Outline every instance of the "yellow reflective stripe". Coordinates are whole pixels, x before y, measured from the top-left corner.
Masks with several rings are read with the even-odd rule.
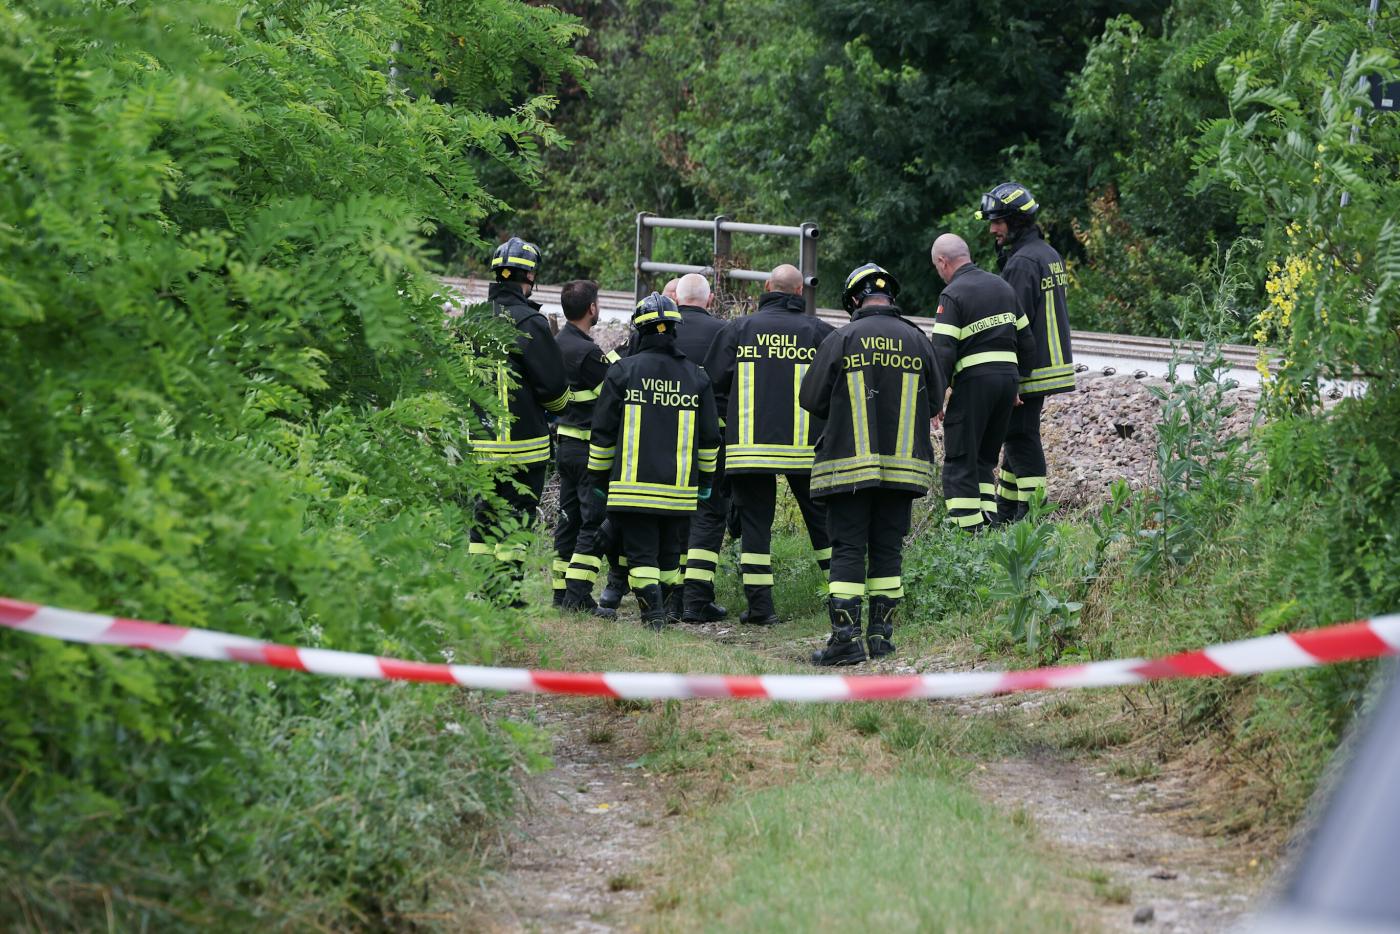
[[[693,568],[688,566],[685,570],[684,576],[685,580],[694,580],[712,582],[715,578],[715,571],[707,569],[697,568]]]
[[[823,548],[814,552],[815,557],[818,561],[831,559],[832,555],[832,547]]]
[[[475,555],[494,555],[494,546],[488,543],[476,542],[470,542],[468,546],[468,554]]]
[[[990,328],[1002,325],[1011,325],[1016,323],[1016,316],[1008,311],[980,319],[960,329],[959,338],[964,339],[974,336]]]
[[[579,564],[598,569],[602,567],[602,561],[601,557],[577,552],[572,554],[569,564]]]
[[[620,479],[626,482],[636,482],[639,465],[639,443],[642,415],[642,405],[633,403],[625,405],[624,412],[623,438],[621,447],[622,465]]]
[[[691,561],[700,560],[708,561],[715,564],[719,562],[719,555],[715,552],[702,549],[691,548],[687,553],[686,558],[687,563]]]
[[[749,586],[771,586],[774,582],[774,575],[770,573],[744,573],[742,576],[742,584]]]
[[[560,396],[553,400],[543,403],[543,407],[548,411],[552,413],[557,413],[563,410],[568,404],[571,398],[571,392],[566,388],[565,392]]]
[[[1030,326],[1029,318],[1023,314],[1016,319],[1015,324],[1016,330],[1022,330]]]
[[[950,510],[957,509],[965,509],[980,510],[981,506],[981,502],[980,498],[974,497],[956,497],[945,500],[946,508]]]
[[[858,582],[838,581],[832,580],[828,586],[828,593],[833,596],[844,597],[859,597],[865,595],[865,582]]]
[[[755,364],[751,362],[738,363],[737,373],[739,406],[738,413],[738,436],[741,444],[752,444],[754,440],[755,419],[754,404],[755,378]]]
[[[979,492],[983,494],[992,495],[995,493],[995,486],[990,483],[979,483]]]
[[[473,450],[495,453],[526,453],[542,448],[547,450],[549,446],[549,436],[544,437],[512,440],[471,440]]]
[[[591,433],[590,429],[567,425],[557,425],[557,431],[560,436],[573,438],[584,441],[588,441],[591,437]]]
[[[936,323],[933,327],[932,332],[936,334],[948,336],[958,340],[961,336],[961,330],[956,326],[944,323]]]
[[[902,378],[898,426],[897,430],[895,456],[912,459],[914,452],[918,386],[920,377],[918,373],[905,373]]]
[[[571,580],[577,580],[591,583],[595,583],[600,572],[596,569],[571,567],[565,574],[566,581]]]
[[[868,431],[868,415],[863,371],[852,371],[847,373],[847,386],[852,416],[852,431],[856,458],[870,456],[871,446]]]
[[[679,410],[678,415],[678,429],[676,447],[676,466],[675,483],[680,486],[689,486],[695,452],[694,438],[696,414],[693,410]]]
[[[979,507],[979,510],[968,515],[958,516],[949,516],[949,521],[954,523],[960,527],[965,528],[975,526],[981,524],[984,520],[983,515]]]
[[[1017,483],[1017,476],[1010,472],[1004,469],[1002,469],[1000,473],[1000,478],[1004,483],[1008,483],[1014,485]]]
[[[588,402],[596,400],[600,395],[602,384],[600,383],[598,387],[590,390],[571,390],[571,401],[576,402]]]
[[[618,362],[620,359],[619,355],[614,350],[609,350],[602,355],[609,364]]]
[[[502,416],[497,426],[497,441],[509,441],[509,429],[511,419],[509,409],[509,383],[505,363],[497,364],[496,374],[498,394],[498,398],[502,411]]]
[[[1063,364],[1063,354],[1059,339],[1058,324],[1058,318],[1056,311],[1055,293],[1053,288],[1045,292],[1045,307],[1047,342],[1051,366],[1058,366]]]
[[[1023,490],[1047,486],[1047,478],[1043,476],[1034,476],[1032,477],[1020,477],[1018,483],[1019,487]]]
[[[810,420],[810,415],[800,404],[800,392],[803,379],[809,368],[809,364],[797,364],[794,369],[793,394],[793,442],[795,446],[809,446]]]
[[[745,564],[752,565],[762,565],[767,566],[771,565],[771,554],[749,553],[741,553],[739,561],[741,565]]]
[[[536,268],[536,262],[532,260],[528,260],[522,257],[516,256],[510,258],[510,262],[514,265],[524,266],[528,268]],[[491,265],[492,267],[501,265],[503,261],[503,257],[493,257]]]
[[[995,362],[1008,362],[1014,364],[1018,362],[1018,358],[1014,352],[1002,351],[989,351],[969,355],[958,360],[953,373],[958,373],[968,367]]]
[[[639,588],[660,582],[661,578],[660,569],[655,567],[635,567],[628,570],[629,585],[635,588]]]
[[[588,465],[588,470],[598,472],[611,470],[616,454],[616,447],[610,447],[605,448],[590,443]]]

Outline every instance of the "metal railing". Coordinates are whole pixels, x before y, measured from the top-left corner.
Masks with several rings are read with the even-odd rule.
[[[710,220],[659,217],[648,212],[640,212],[637,216],[637,229],[634,292],[638,301],[652,290],[644,285],[644,276],[655,273],[698,274],[741,281],[764,282],[769,278],[770,272],[737,268],[731,266],[733,233],[796,237],[799,242],[799,254],[796,265],[802,276],[807,314],[816,314],[815,290],[818,283],[816,249],[816,241],[820,236],[818,225],[810,221],[796,226],[742,223],[733,221],[722,215]],[[710,265],[699,265],[656,262],[652,260],[654,232],[658,228],[709,231],[713,232],[713,249]]]

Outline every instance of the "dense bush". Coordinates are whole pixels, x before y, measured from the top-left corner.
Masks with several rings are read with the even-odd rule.
[[[80,0],[20,0],[0,12],[0,431],[0,592],[17,598],[344,649],[487,660],[513,627],[471,597],[484,583],[464,557],[469,504],[487,476],[466,454],[468,434],[495,397],[476,373],[500,346],[496,323],[475,315],[446,330],[425,239],[441,231],[478,245],[474,223],[500,203],[478,181],[486,170],[533,178],[542,148],[559,140],[544,120],[553,98],[520,93],[580,73],[570,17],[515,2],[365,0],[340,6],[223,0],[198,4]],[[462,816],[503,803],[502,777],[517,748],[423,689],[340,685],[1,633],[0,870],[6,880],[0,918],[89,926],[93,911],[130,925],[285,913],[297,894],[309,919],[374,922],[428,896],[427,876]]]

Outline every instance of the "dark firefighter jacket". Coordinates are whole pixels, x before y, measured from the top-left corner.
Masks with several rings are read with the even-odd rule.
[[[1017,371],[1024,377],[1031,372],[1036,352],[1027,317],[1020,312],[1016,295],[1006,281],[968,262],[957,270],[941,294],[932,339],[939,368],[955,385],[959,374],[1004,369],[1008,372]]]
[[[612,351],[604,352],[589,335],[570,322],[566,322],[555,338],[562,354],[567,378],[570,388],[570,401],[557,422],[557,433],[562,437],[569,437],[584,441],[589,441],[594,404],[598,397],[610,363],[619,359]]]
[[[562,356],[545,317],[539,312],[540,304],[527,300],[515,284],[498,282],[490,285],[488,295],[496,314],[510,317],[517,331],[514,343],[504,362],[498,366],[496,380],[500,403],[510,413],[506,422],[494,424],[494,439],[473,439],[473,448],[480,459],[515,464],[533,464],[550,460],[550,441],[546,413],[561,413],[568,402],[569,392]]]
[[[725,472],[735,474],[809,473],[813,462],[815,441],[824,424],[801,407],[798,401],[802,380],[816,356],[817,349],[834,328],[817,317],[806,314],[802,297],[779,292],[763,293],[756,313],[729,321],[714,342],[705,361],[705,369],[715,388],[716,402],[725,424]]]
[[[1038,227],[1031,226],[1009,245],[1000,258],[1001,275],[1011,286],[1029,323],[1034,340],[1035,358],[1029,375],[1023,375],[1019,390],[1023,397],[1046,395],[1070,391],[1075,388],[1074,366],[1072,361],[1070,328],[1065,299],[1067,277],[1062,258],[1043,238]]]
[[[703,366],[712,343],[725,327],[725,322],[714,317],[706,310],[697,306],[687,305],[679,305],[679,310],[683,318],[677,329],[676,345],[678,350],[695,363]],[[633,330],[622,356],[629,356],[637,352],[639,336],[637,331]]]
[[[896,307],[866,305],[856,310],[851,324],[826,337],[802,383],[800,404],[815,417],[827,421],[817,442],[810,489],[814,497],[878,487],[922,496],[927,492],[932,476],[929,418],[941,410],[946,385],[929,341],[918,327],[900,316]]]
[[[608,511],[683,514],[695,511],[699,486],[708,487],[716,467],[721,438],[711,383],[699,366],[685,357],[668,335],[651,334],[640,338],[637,352],[610,366],[594,410],[588,470],[607,475],[607,507]]]

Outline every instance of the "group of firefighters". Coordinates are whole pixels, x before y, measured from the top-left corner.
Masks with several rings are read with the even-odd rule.
[[[632,317],[634,333],[620,353],[602,351],[590,333],[599,320],[596,283],[577,279],[561,288],[565,323],[556,336],[530,296],[541,257],[535,245],[513,237],[495,250],[489,301],[516,326],[515,340],[498,381],[503,412],[491,437],[472,441],[477,458],[503,463],[493,501],[473,526],[470,551],[520,571],[523,553],[501,530],[529,522],[543,492],[555,424],[554,458],[560,486],[553,572],[555,606],[611,618],[629,588],[647,626],[658,631],[668,622],[713,622],[729,616],[715,601],[714,579],[732,508],[738,518],[745,624],[776,624],[771,543],[779,476],[784,477],[805,523],[816,561],[827,575],[831,636],[811,660],[819,666],[850,665],[893,653],[893,629],[903,592],[902,551],[915,499],[926,494],[933,480],[931,430],[941,425],[944,436],[942,484],[949,521],[969,532],[1018,520],[1047,481],[1039,427],[1045,396],[1074,389],[1064,265],[1035,221],[1039,206],[1026,187],[1005,182],[982,196],[979,215],[996,241],[1000,276],[976,267],[962,238],[944,233],[932,245],[931,260],[944,285],[931,338],[899,312],[897,277],[873,262],[854,269],[844,282],[843,301],[852,323],[838,330],[805,311],[803,276],[790,264],[772,270],[754,313],[725,322],[710,315],[711,287],[703,276],[689,273],[639,302]],[[597,601],[592,594],[606,562],[611,570]]]

